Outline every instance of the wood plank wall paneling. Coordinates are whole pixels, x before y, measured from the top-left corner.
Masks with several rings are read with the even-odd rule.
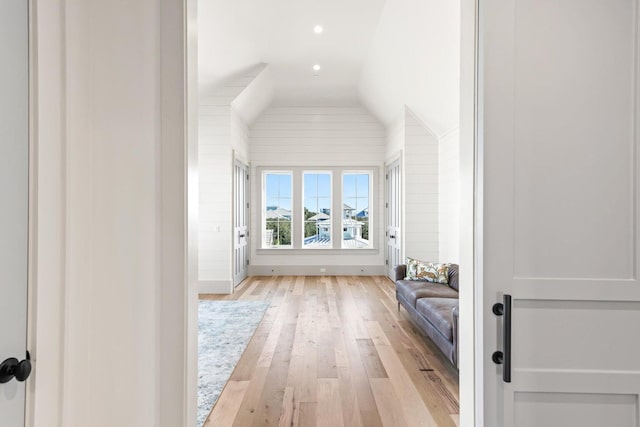
[[[270,306],[206,422],[204,427],[221,426],[261,426],[268,425],[291,426],[430,426],[453,427],[458,423],[459,399],[457,371],[428,339],[420,335],[410,322],[405,310],[397,311],[393,283],[384,277],[340,276],[275,276],[248,278],[232,296],[201,296],[202,299],[225,300],[268,300]]]
[[[430,261],[439,261],[439,227],[438,148],[438,139],[407,109],[404,119],[404,181],[404,255],[410,257]]]
[[[250,128],[251,161],[262,164],[290,164],[294,162],[298,164],[337,165],[351,164],[355,165],[372,164],[380,164],[384,163],[385,147],[385,128],[361,106],[351,107],[270,107]]]
[[[459,263],[459,256],[460,186],[460,155],[459,146],[460,138],[459,129],[455,129],[444,136],[440,139],[438,156],[439,160],[438,180],[439,206],[439,231],[440,235],[439,244],[440,257],[443,262],[450,262]]]
[[[208,281],[231,280],[231,270],[232,242],[231,238],[232,222],[232,174],[233,152],[243,161],[248,161],[248,127],[234,110],[228,93],[238,94],[241,87],[233,86],[228,91],[205,98],[201,102],[199,113],[199,205],[199,245],[198,250],[199,280]]]

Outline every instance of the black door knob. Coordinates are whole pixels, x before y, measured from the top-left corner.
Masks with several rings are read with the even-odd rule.
[[[28,378],[32,369],[29,352],[27,352],[25,360],[19,361],[15,358],[8,358],[0,364],[0,383],[5,383],[9,381],[15,377],[17,381],[22,382]]]
[[[17,381],[22,382],[26,380],[30,375],[32,368],[30,360],[26,359],[20,361],[18,365],[15,370],[14,374]]]
[[[14,378],[14,374],[15,370],[19,363],[18,359],[14,358],[8,358],[0,364],[0,383],[5,383],[9,381]]]

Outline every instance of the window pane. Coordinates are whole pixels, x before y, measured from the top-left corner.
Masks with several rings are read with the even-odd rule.
[[[329,248],[332,246],[331,241],[331,218],[330,214],[331,200],[331,174],[327,172],[304,172],[304,192],[303,196],[304,200],[304,213],[303,222],[304,226],[303,241],[303,247],[308,248]]]
[[[343,193],[342,234],[342,248],[365,248],[370,247],[369,228],[369,197],[370,173],[345,173],[343,177]]]
[[[356,184],[355,186],[356,176],[353,174],[345,174],[343,180],[343,197],[355,197],[356,195]]]
[[[290,172],[284,173],[265,173],[265,202],[263,240],[263,247],[268,248],[291,247],[292,223],[292,204],[291,200],[292,188],[292,176]]]

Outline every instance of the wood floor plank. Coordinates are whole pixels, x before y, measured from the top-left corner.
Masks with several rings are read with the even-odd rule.
[[[391,383],[390,378],[373,378],[370,380],[375,400],[378,406],[384,427],[404,427],[408,425],[404,417],[401,405]]]
[[[280,419],[281,409],[285,391],[285,387],[290,360],[291,351],[293,344],[295,329],[295,324],[288,323],[283,325],[277,345],[270,365],[268,374],[262,392],[260,399],[260,403],[256,409],[253,426],[257,427],[266,426],[274,426],[278,424]]]
[[[278,425],[280,427],[290,427],[294,425],[294,417],[296,406],[294,398],[294,388],[290,386],[285,387],[282,405],[282,408]]]
[[[403,414],[409,426],[432,427],[436,427],[437,424],[432,415],[428,410],[424,402],[421,398],[410,377],[404,369],[397,355],[391,346],[383,345],[375,346],[388,373],[390,381],[397,395],[403,410]]]
[[[339,388],[339,382],[337,378],[323,378],[318,380],[317,391],[317,426],[322,427],[344,427],[343,416]]]
[[[299,415],[297,419],[297,423],[293,426],[306,427],[316,427],[317,417],[317,402],[302,402],[300,405]]]
[[[268,368],[256,368],[253,376],[250,381],[239,409],[232,425],[235,427],[246,427],[252,425],[256,410],[261,404],[260,400],[267,376],[268,372]],[[221,402],[221,398],[220,398],[214,407],[214,413]]]
[[[220,402],[219,404],[215,405],[215,411],[212,411],[202,427],[229,426],[233,424],[247,389],[249,385],[250,381],[229,381],[224,388],[219,398]]]
[[[458,422],[458,405],[457,372],[433,344],[416,331],[404,310],[397,311],[394,284],[385,277],[354,276],[260,276],[247,279],[230,295],[202,295],[201,299],[224,300],[267,300],[270,305],[211,414],[205,427],[222,426],[347,426],[351,427],[402,426],[426,426],[455,427]]]
[[[304,276],[297,276],[295,280],[295,284],[293,290],[293,295],[303,295],[304,286],[305,278]]]
[[[366,370],[368,378],[389,378],[380,359],[377,353],[375,345],[371,339],[356,339],[360,351],[360,355]]]

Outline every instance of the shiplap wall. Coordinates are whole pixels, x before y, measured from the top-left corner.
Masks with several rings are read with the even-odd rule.
[[[387,163],[393,161],[404,148],[405,142],[405,115],[403,111],[402,117],[400,117],[387,127],[386,154]]]
[[[244,163],[248,163],[249,159],[249,128],[232,106],[230,114],[230,137],[232,150],[235,158],[236,158]]]
[[[455,129],[440,138],[438,155],[439,159],[439,175],[438,179],[439,197],[439,223],[440,241],[439,248],[442,261],[447,262],[459,263],[460,215],[460,157],[459,146],[460,138],[459,129]]]
[[[199,140],[198,157],[199,179],[199,212],[198,259],[199,281],[216,281],[221,287],[225,287],[224,281],[230,286],[231,277],[232,187],[232,166],[231,119],[232,111],[228,101],[222,97],[212,96],[201,100],[199,112]]]
[[[226,293],[232,291],[232,264],[233,244],[232,237],[233,225],[232,220],[233,188],[232,175],[234,156],[245,163],[249,160],[248,128],[234,107],[234,102],[256,79],[266,68],[266,64],[261,64],[248,70],[214,91],[211,95],[201,98],[199,108],[198,164],[199,176],[198,249],[198,279],[201,293]]]
[[[327,268],[326,274],[348,271],[349,266],[365,266],[363,274],[383,274],[384,266],[383,226],[384,226],[382,167],[385,158],[386,140],[386,129],[366,110],[360,106],[319,107],[295,106],[271,106],[250,127],[249,145],[252,168],[252,207],[251,212],[253,235],[259,235],[261,206],[260,195],[261,191],[260,176],[256,176],[256,166],[352,166],[356,167],[375,166],[378,172],[375,215],[376,245],[377,251],[346,256],[344,252],[321,253],[317,251],[304,253],[265,253],[257,249],[260,244],[259,239],[252,239],[252,246],[250,274],[270,273],[271,265],[279,269],[273,273],[295,271],[299,274],[318,274],[320,265]]]
[[[410,257],[428,261],[440,261],[439,246],[439,210],[438,205],[439,199],[438,176],[438,139],[407,109],[404,119],[404,169],[403,173],[404,193],[404,255]]]
[[[232,232],[233,228],[232,219],[232,168],[234,153],[237,158],[245,162],[248,160],[248,127],[230,105],[217,105],[228,102],[227,98],[213,96],[201,100],[199,127],[199,231],[198,260],[199,280],[202,284],[200,292],[225,292],[230,290],[231,280]]]

